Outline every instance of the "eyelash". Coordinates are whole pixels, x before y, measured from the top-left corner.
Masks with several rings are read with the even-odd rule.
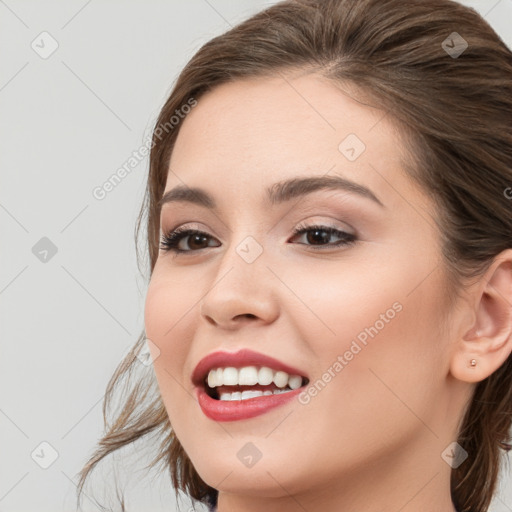
[[[337,235],[343,239],[335,243],[324,244],[319,246],[309,245],[314,250],[321,250],[327,247],[328,248],[343,246],[349,246],[355,243],[358,238],[354,235],[331,227],[319,225],[300,225],[293,231],[293,236],[301,235],[313,231],[323,231],[331,235]],[[161,244],[160,249],[166,252],[173,251],[177,257],[178,254],[197,252],[203,249],[193,250],[183,250],[178,248],[179,242],[187,236],[194,235],[205,235],[211,238],[208,234],[200,231],[187,228],[179,228],[161,237]],[[300,244],[304,246],[309,244]]]

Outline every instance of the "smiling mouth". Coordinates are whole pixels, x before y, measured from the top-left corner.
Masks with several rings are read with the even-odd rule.
[[[283,381],[279,382],[280,386],[273,382],[266,384],[257,383],[250,385],[243,385],[239,384],[227,385],[223,384],[218,386],[210,386],[207,379],[204,380],[204,387],[207,395],[213,399],[224,401],[245,400],[262,396],[267,396],[280,394],[290,392],[296,389],[304,387],[310,382],[306,377],[295,376],[299,378],[287,382],[283,386]]]

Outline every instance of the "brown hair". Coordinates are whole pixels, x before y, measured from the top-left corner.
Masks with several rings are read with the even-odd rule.
[[[151,273],[159,252],[159,202],[165,188],[169,159],[180,127],[162,130],[177,109],[220,84],[244,78],[274,76],[288,69],[316,72],[336,84],[347,83],[388,113],[400,125],[409,157],[407,171],[439,205],[437,219],[448,278],[447,288],[456,295],[467,278],[480,277],[498,253],[512,246],[512,203],[506,191],[512,186],[512,52],[476,11],[450,0],[297,0],[277,3],[203,45],[183,69],[157,119],[153,135],[146,193],[136,228],[136,240],[145,222]],[[144,379],[155,379],[152,373],[130,384],[129,379],[146,340],[143,332],[126,358],[121,362],[108,384],[103,409],[106,431],[93,455],[81,471],[77,494],[79,499],[86,479],[96,464],[106,456],[154,431],[160,438],[160,449],[150,467],[162,464],[169,472],[174,486],[196,500],[215,505],[219,492],[202,481],[172,430],[160,395]],[[458,442],[468,453],[468,459],[451,473],[452,499],[459,512],[487,512],[495,489],[503,451],[509,449],[512,414],[512,355],[498,370],[478,384],[460,422]],[[130,390],[112,424],[107,421],[107,411],[111,410],[114,392],[120,386]],[[460,56],[449,52],[461,36],[468,44]]]

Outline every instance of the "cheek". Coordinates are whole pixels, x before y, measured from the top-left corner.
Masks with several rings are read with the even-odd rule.
[[[332,425],[344,432],[346,438],[356,440],[364,436],[369,439],[377,435],[373,426],[377,424],[388,433],[414,428],[421,425],[411,410],[426,417],[433,414],[437,398],[442,390],[447,343],[443,342],[439,321],[443,306],[440,302],[441,276],[434,272],[429,277],[429,281],[416,288],[418,270],[409,265],[394,273],[388,268],[375,273],[347,271],[325,274],[319,269],[296,281],[300,285],[293,289],[311,309],[297,317],[297,328],[308,342],[313,353],[311,372],[317,383],[308,389],[316,395],[303,398],[315,421]]]
[[[318,359],[323,366],[351,348],[354,339],[360,342],[361,350],[356,358],[349,354],[349,358],[365,361],[386,361],[386,367],[390,359],[406,364],[407,369],[422,364],[428,366],[429,361],[438,361],[443,332],[440,323],[444,307],[443,278],[440,269],[433,271],[438,263],[409,253],[396,254],[396,249],[390,248],[384,251],[379,248],[360,257],[355,253],[342,262],[320,262],[299,275],[293,267],[283,268],[281,274],[282,280],[293,285],[294,296],[290,295],[282,310],[291,313],[298,332],[315,354],[313,360]],[[317,373],[324,368],[316,367]]]
[[[189,353],[192,340],[190,336],[194,331],[192,324],[194,311],[192,307],[197,300],[196,295],[186,291],[194,287],[178,286],[154,272],[146,296],[144,316],[146,337],[159,348],[158,358],[153,359],[153,366],[163,402],[170,421],[177,436],[181,438],[187,430],[183,426],[183,412],[189,407],[194,407],[195,400],[191,383],[188,385],[189,376],[185,364]]]
[[[157,343],[161,351],[168,351],[172,344],[173,351],[179,347],[179,343],[184,339],[182,335],[184,325],[194,313],[193,308],[200,296],[200,292],[193,282],[178,281],[171,275],[167,276],[157,263],[149,284],[145,302],[144,317],[146,336]]]
[[[191,335],[194,331],[192,327],[194,312],[194,305],[198,299],[198,293],[193,286],[184,286],[160,276],[158,272],[154,272],[149,285],[145,302],[144,319],[146,336],[159,350],[158,358],[154,362],[154,367],[163,395],[170,394],[176,385],[176,381],[185,382],[185,378],[190,378],[185,373],[185,362],[192,342]]]
[[[346,261],[329,264],[322,262],[299,274],[295,268],[282,269],[280,276],[284,282],[293,284],[293,295],[288,293],[282,305],[283,313],[291,315],[297,332],[302,340],[311,347],[315,354],[311,364],[318,358],[320,363],[325,364],[325,356],[331,358],[349,349],[352,339],[357,338],[363,341],[371,339],[370,331],[375,332],[371,327],[376,325],[378,332],[388,330],[389,323],[406,322],[402,311],[406,293],[411,289],[403,286],[403,276],[393,276],[389,267],[379,273],[369,271],[367,262]]]

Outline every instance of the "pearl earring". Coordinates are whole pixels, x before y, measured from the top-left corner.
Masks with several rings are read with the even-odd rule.
[[[471,367],[475,367],[477,363],[478,362],[474,359],[473,358],[470,362]]]

